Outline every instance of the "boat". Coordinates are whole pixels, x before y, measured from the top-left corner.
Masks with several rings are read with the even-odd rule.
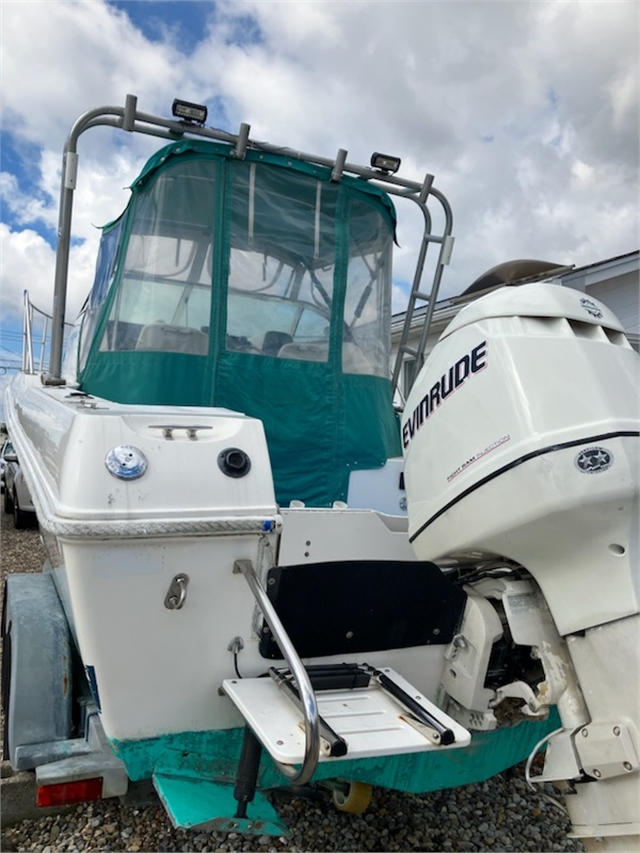
[[[14,769],[34,770],[40,806],[128,795],[151,784],[174,826],[283,836],[288,832],[268,793],[284,786],[298,793],[321,789],[345,812],[367,809],[373,785],[419,793],[480,782],[525,760],[528,785],[562,785],[575,836],[613,851],[639,834],[638,682],[638,596],[638,358],[613,312],[580,292],[543,282],[497,289],[464,307],[425,360],[428,329],[453,244],[451,207],[429,173],[421,183],[399,176],[400,159],[376,152],[367,166],[349,162],[346,149],[329,159],[254,140],[246,123],[234,134],[206,126],[206,108],[176,99],[171,119],[142,113],[130,94],[123,107],[97,107],[78,118],[65,143],[48,371],[34,369],[27,297],[25,367],[6,390],[8,428],[32,495],[48,557],[42,573],[8,576],[2,624],[6,753]],[[164,140],[132,185],[127,210],[103,229],[93,286],[70,335],[63,334],[79,136],[99,125]],[[391,370],[392,259],[399,208],[419,211],[424,223],[397,361]],[[406,400],[398,398],[406,359],[417,368]],[[410,327],[422,304],[425,323],[417,346]],[[430,290],[422,276],[434,254]]]

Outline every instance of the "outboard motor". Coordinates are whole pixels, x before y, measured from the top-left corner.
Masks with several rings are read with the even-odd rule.
[[[515,576],[530,585],[505,597],[504,609],[516,643],[523,641],[544,664],[545,678],[531,694],[530,710],[551,686],[564,728],[549,739],[542,780],[570,780],[576,793],[564,796],[577,837],[606,838],[623,850],[640,831],[638,708],[639,637],[638,476],[638,387],[640,359],[627,340],[620,322],[606,306],[578,291],[557,285],[539,283],[499,289],[464,308],[444,331],[408,397],[402,424],[410,538],[418,558],[462,569],[498,561],[517,569]],[[453,697],[448,711],[482,715],[497,699],[477,661],[491,659],[491,649],[479,649],[481,635],[489,647],[501,633],[501,627],[478,632],[468,612],[448,657],[442,684],[445,695]],[[477,649],[472,667],[469,638],[475,629]],[[460,687],[474,680],[474,690]]]

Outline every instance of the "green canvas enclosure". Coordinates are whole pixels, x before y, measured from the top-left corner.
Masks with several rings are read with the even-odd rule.
[[[349,175],[334,183],[327,168],[253,149],[241,160],[234,159],[228,145],[190,140],[173,144],[154,154],[132,187],[132,199],[122,217],[104,229],[102,258],[82,326],[79,349],[79,382],[82,391],[123,403],[222,406],[261,419],[266,432],[278,501],[283,505],[298,499],[313,507],[346,499],[350,471],[359,468],[375,468],[400,452],[398,424],[392,404],[389,374],[390,340],[391,260],[396,215],[389,197],[379,189]]]

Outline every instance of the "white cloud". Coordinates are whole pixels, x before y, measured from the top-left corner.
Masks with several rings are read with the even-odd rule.
[[[36,2],[11,2],[2,4],[2,96],[5,115],[17,119],[20,136],[38,144],[51,144],[59,152],[72,122],[83,112],[101,104],[122,104],[125,93],[134,90],[152,110],[159,107],[162,89],[173,91],[181,81],[179,56],[170,45],[164,47],[150,43],[131,25],[127,16],[98,0],[86,2],[34,0]]]
[[[218,81],[241,114],[278,139],[281,127],[289,126],[296,146],[330,151],[349,146],[350,154],[364,161],[373,148],[401,153],[405,170],[416,180],[433,171],[437,185],[452,201],[457,242],[451,267],[444,279],[443,294],[459,291],[489,266],[512,257],[537,257],[569,263],[587,263],[636,248],[638,237],[637,180],[637,5],[623,2],[523,3],[292,3],[234,0],[223,5],[229,15],[250,12],[260,21],[264,41],[254,50],[201,45],[203,56],[214,52],[227,73]],[[575,178],[581,168],[591,175],[588,201],[585,182]],[[611,207],[617,211],[618,233],[608,227]],[[395,267],[408,277],[401,255]],[[401,242],[417,242],[416,232]],[[270,73],[259,76],[269,61]]]
[[[99,104],[123,104],[126,92],[136,93],[143,111],[167,114],[173,97],[220,102],[233,128],[249,120],[253,137],[331,156],[341,147],[349,148],[349,159],[366,163],[373,149],[401,155],[404,173],[419,181],[430,171],[453,206],[456,246],[451,266],[444,276],[442,296],[459,292],[491,265],[517,257],[536,257],[563,263],[588,263],[638,248],[638,7],[634,0],[578,0],[571,2],[385,2],[317,0],[223,0],[211,5],[209,28],[189,57],[176,50],[170,26],[165,43],[147,41],[125,15],[100,1],[2,2],[1,90],[5,133],[40,147],[38,191],[29,199],[13,173],[3,176],[14,226],[3,231],[3,307],[14,306],[26,279],[43,294],[52,290],[52,252],[34,230],[42,224],[55,228],[61,150],[70,125],[80,113]],[[82,137],[80,182],[75,205],[75,235],[86,242],[73,249],[70,303],[78,305],[91,278],[98,225],[118,215],[128,196],[124,190],[155,143],[120,135],[114,148],[111,133],[95,130]],[[399,279],[410,280],[409,251],[420,243],[416,219],[399,232],[402,248],[394,265]]]
[[[2,258],[2,301],[3,315],[18,320],[22,318],[23,292],[28,291],[31,302],[38,308],[46,313],[50,313],[55,267],[55,253],[51,246],[42,236],[32,229],[13,230],[4,223],[0,223],[0,254]],[[67,305],[67,320],[71,321],[78,313],[92,280],[95,263],[96,243],[87,243],[71,248],[71,265],[75,274],[75,283],[80,286],[70,287]]]
[[[2,258],[2,272],[3,282],[2,293],[3,311],[15,317],[22,317],[22,295],[25,289],[31,292],[33,300],[43,308],[50,302],[50,284],[53,280],[54,252],[45,239],[33,230],[28,229],[13,231],[5,223],[0,223],[0,251]]]
[[[16,176],[8,172],[0,172],[0,195],[4,209],[9,211],[17,222],[21,224],[38,222],[49,228],[54,228],[57,211],[51,202],[39,197],[34,197],[23,192],[20,187]]]

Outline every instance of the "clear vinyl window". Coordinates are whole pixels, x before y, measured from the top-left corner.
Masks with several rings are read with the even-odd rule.
[[[335,213],[338,189],[304,175],[254,163],[236,164],[233,174],[233,198],[227,306],[227,349],[274,357],[327,362],[328,358],[335,265]]]
[[[349,259],[345,300],[342,351],[342,368],[345,373],[362,373],[388,377],[390,353],[390,306],[392,263],[392,244],[393,238],[387,223],[377,210],[363,201],[352,199],[349,209]]]
[[[102,350],[142,350],[181,352],[202,355],[208,354],[211,299],[214,203],[218,165],[215,161],[192,160],[177,163],[174,167],[161,172],[136,199],[134,215],[118,287],[101,345]]]
[[[315,180],[310,176],[247,163],[235,165],[227,312],[227,348],[265,356],[327,362],[332,321],[342,328],[342,371],[389,376],[391,267],[392,233],[386,220],[376,207],[353,197],[348,205],[339,206],[339,185]],[[345,303],[334,299],[334,287],[344,288],[346,275]],[[338,254],[343,258],[341,267],[336,267]]]

